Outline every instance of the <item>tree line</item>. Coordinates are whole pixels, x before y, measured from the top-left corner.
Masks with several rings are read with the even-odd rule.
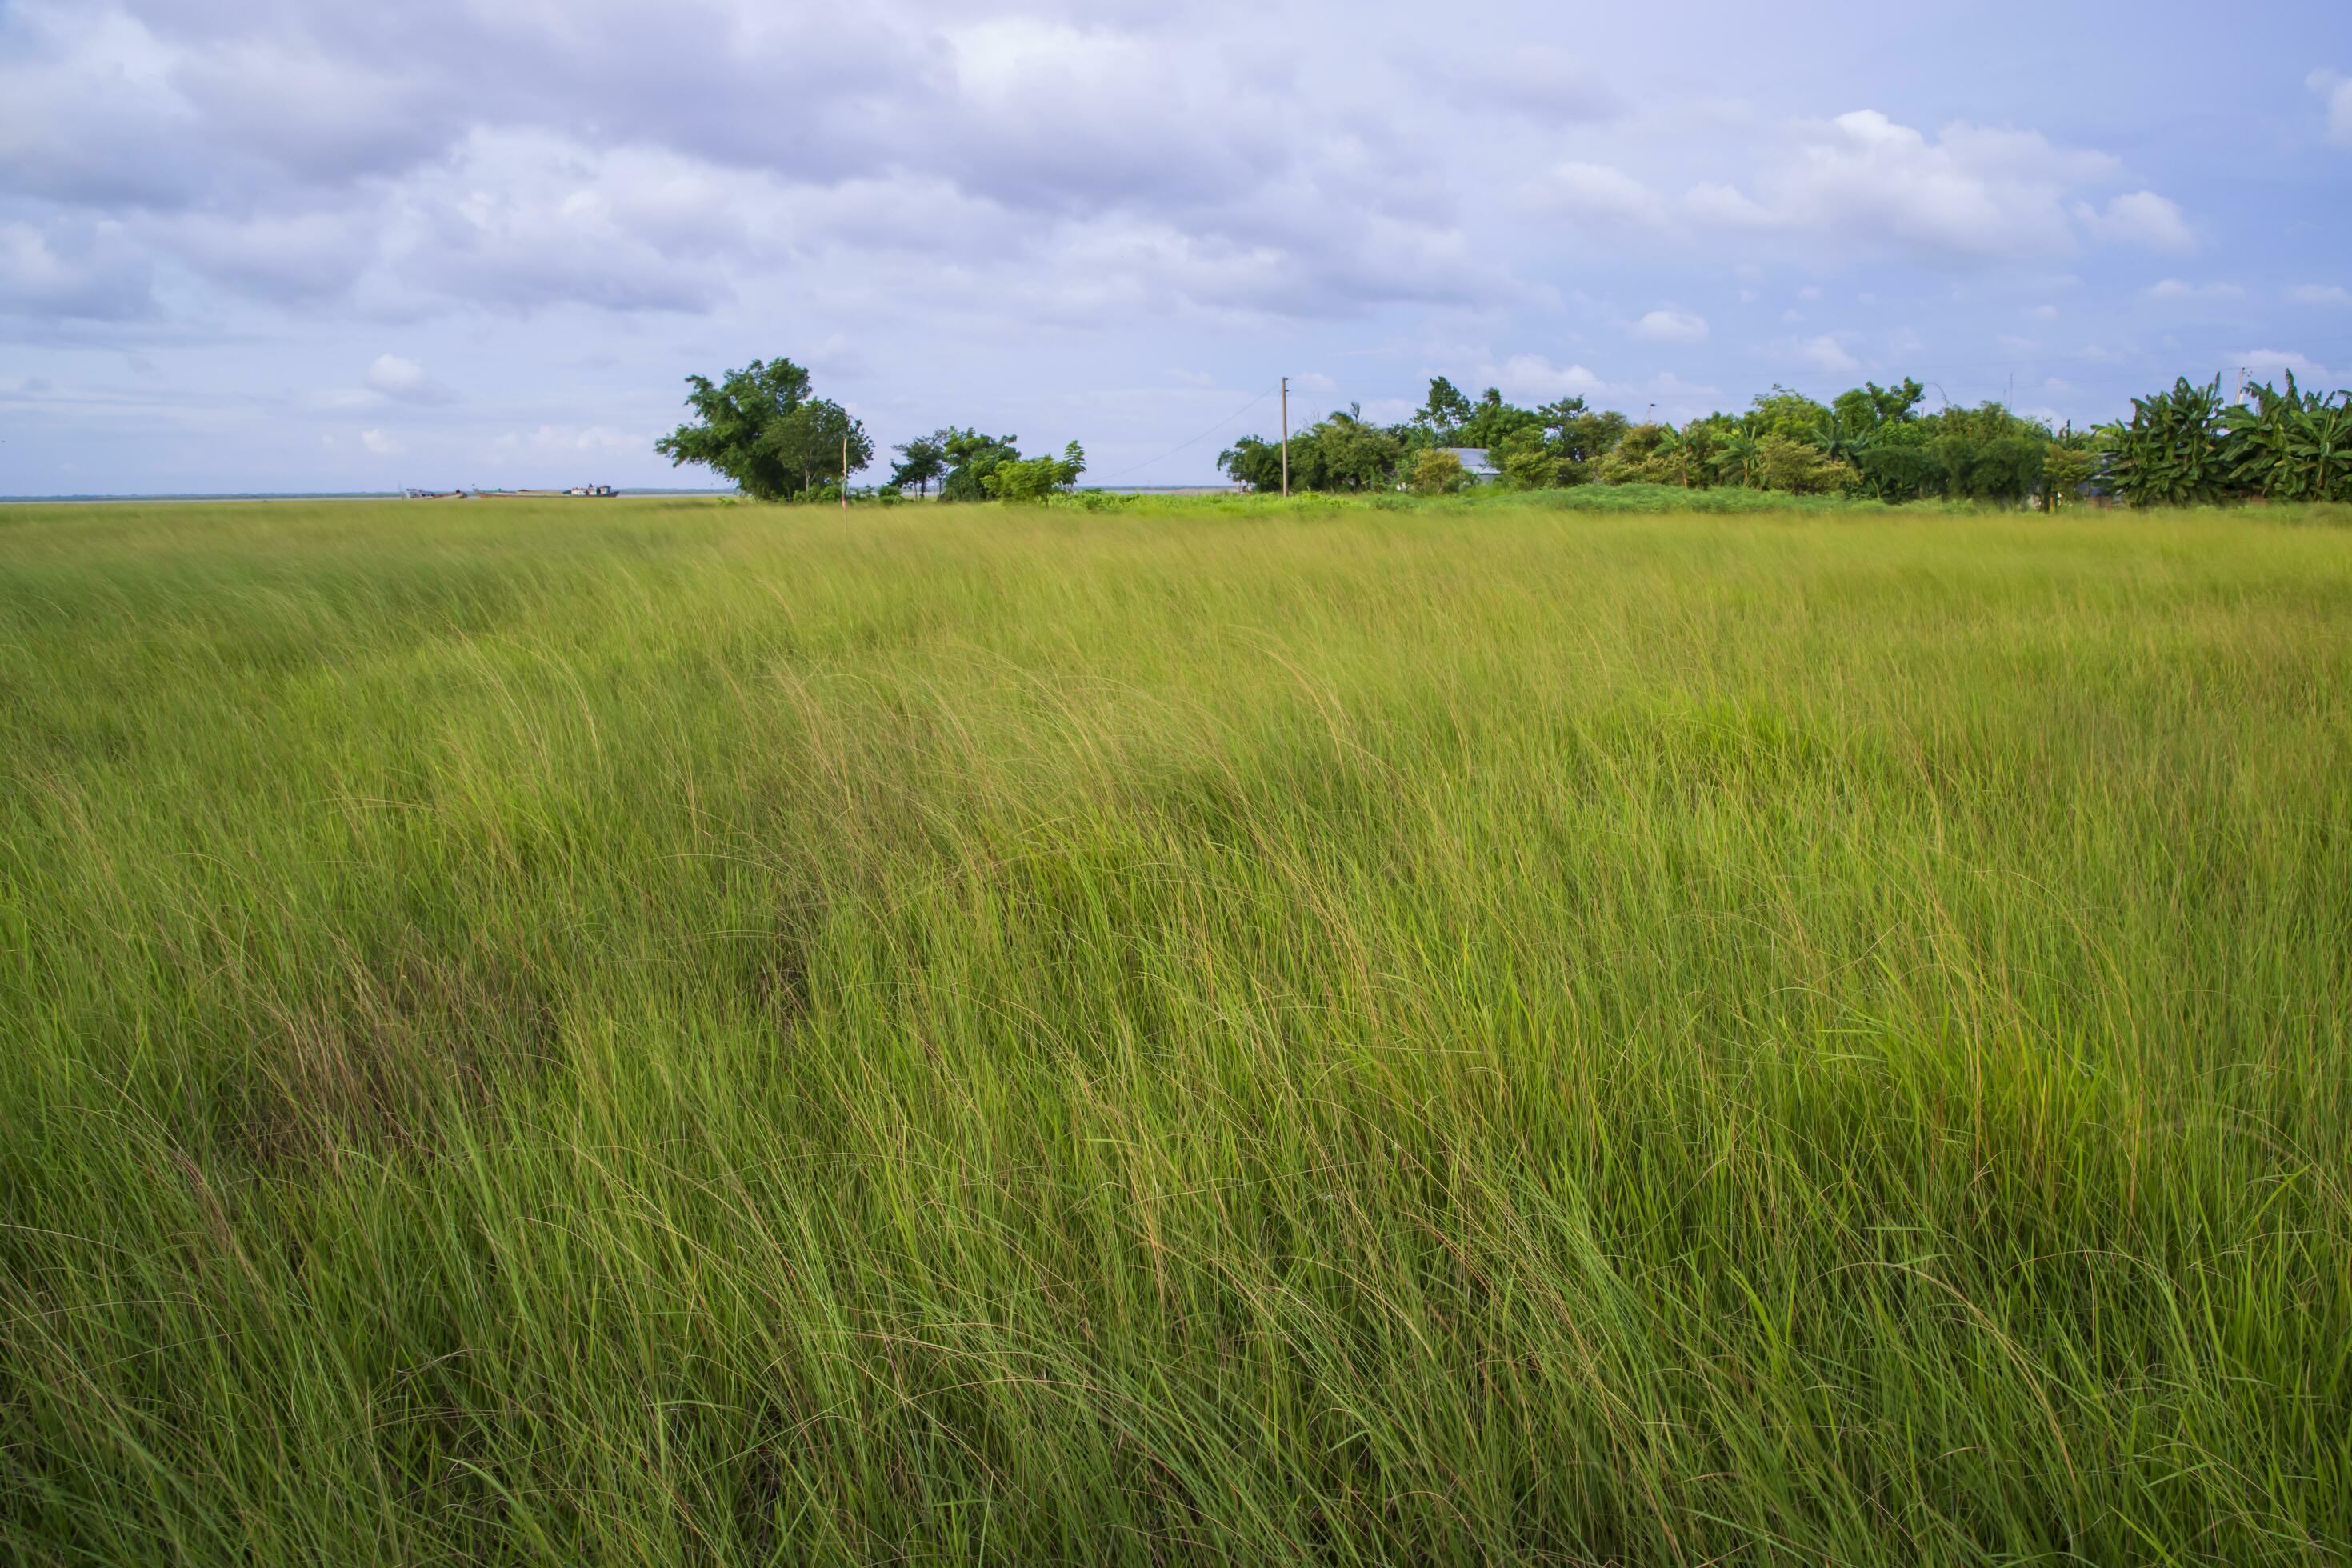
[[[677,466],[692,463],[708,466],[757,500],[839,500],[850,476],[868,469],[875,458],[875,445],[861,422],[833,400],[814,397],[810,373],[786,357],[729,371],[720,381],[691,374],[686,401],[697,418],[655,442],[655,450]],[[1087,463],[1079,443],[1068,442],[1060,457],[1023,458],[1015,436],[992,436],[950,425],[899,446],[890,479],[875,493],[893,500],[909,489],[926,498],[936,482],[942,500],[1034,501],[1074,488]]]
[[[1926,386],[1909,378],[1890,388],[1868,382],[1824,404],[1778,384],[1738,414],[1717,413],[1676,426],[1591,408],[1578,395],[1530,409],[1511,405],[1493,387],[1474,401],[1444,376],[1432,379],[1424,405],[1402,423],[1383,426],[1363,420],[1360,405],[1327,416],[1289,440],[1289,482],[1294,490],[1340,491],[1398,489],[1441,494],[1475,482],[1454,451],[1478,447],[1504,483],[1521,489],[1634,482],[1696,488],[1730,486],[1801,494],[1846,494],[1893,502],[1934,499],[2053,507],[2091,492],[2137,506],[2197,504],[2243,499],[2352,500],[2352,393],[2304,393],[2288,374],[2284,387],[2256,383],[2235,403],[2222,398],[2218,379],[2203,387],[2181,379],[2171,391],[2136,400],[2130,419],[2078,432],[2018,414],[1997,402],[1923,411]],[[1282,482],[1283,454],[1278,442],[1253,435],[1220,454],[1220,469],[1254,490],[1276,489]]]
[[[1778,384],[1738,413],[1716,413],[1676,426],[1591,407],[1579,395],[1525,409],[1490,387],[1474,400],[1444,376],[1432,379],[1424,405],[1394,426],[1365,420],[1360,405],[1329,415],[1289,438],[1288,485],[1307,492],[1456,491],[1475,481],[1454,453],[1479,448],[1503,485],[1529,489],[1631,483],[1855,496],[1892,502],[1935,499],[2052,508],[2092,493],[2136,506],[2204,504],[2236,500],[2352,500],[2352,392],[2305,393],[2291,375],[2226,400],[2218,379],[2135,399],[2131,418],[2085,430],[2053,426],[1994,402],[1923,411],[1926,385],[1908,377],[1891,387],[1870,382],[1822,403]],[[687,403],[698,417],[655,444],[675,464],[703,463],[759,500],[836,500],[851,477],[873,464],[876,447],[861,423],[836,403],[814,396],[808,371],[782,357],[729,372],[721,381],[690,375]],[[1058,456],[1023,457],[1016,438],[950,425],[900,445],[880,499],[933,493],[949,501],[1034,501],[1074,489],[1087,459],[1075,440]],[[1285,455],[1279,441],[1251,435],[1219,454],[1219,469],[1255,491],[1280,489]]]

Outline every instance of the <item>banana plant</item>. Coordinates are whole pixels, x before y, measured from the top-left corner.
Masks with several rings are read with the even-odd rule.
[[[2182,377],[2169,392],[2135,399],[2133,419],[2105,427],[2103,481],[2133,508],[2204,504],[2220,500],[2232,487],[2229,464],[2221,437],[2223,402],[2218,376],[2208,385],[2198,386]]]
[[[1871,446],[1870,432],[1851,425],[1841,416],[1832,412],[1825,421],[1815,426],[1815,440],[1828,458],[1858,466],[1862,456]]]
[[[1687,489],[1690,483],[1690,470],[1693,456],[1692,445],[1685,435],[1666,425],[1654,449],[1654,458],[1665,471],[1677,474],[1682,486]]]
[[[1723,437],[1717,447],[1717,470],[1721,478],[1737,482],[1741,487],[1754,487],[1760,453],[1760,444],[1753,434],[1743,428],[1736,428]]]
[[[2230,407],[2221,418],[2231,465],[2230,477],[2242,487],[2268,499],[2290,501],[2352,498],[2352,395],[2340,392],[2326,395],[2300,392],[2290,371],[2283,392],[2267,383],[2252,386],[2246,405]]]

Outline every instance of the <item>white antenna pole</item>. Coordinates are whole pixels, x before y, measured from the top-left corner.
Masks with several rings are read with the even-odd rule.
[[[1287,378],[1285,374],[1281,379],[1282,469],[1282,494],[1286,500],[1289,494],[1289,472],[1288,453],[1289,424],[1287,415]]]

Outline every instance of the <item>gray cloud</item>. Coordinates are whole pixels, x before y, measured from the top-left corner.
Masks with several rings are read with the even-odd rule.
[[[331,0],[0,0],[0,338],[61,389],[49,403],[152,419],[149,404],[69,401],[140,351],[208,437],[157,461],[210,462],[236,418],[309,417],[351,454],[360,420],[421,466],[560,454],[566,432],[631,432],[676,418],[677,375],[783,351],[817,364],[829,390],[888,419],[1085,426],[1090,388],[1126,387],[1171,363],[1233,389],[1319,363],[1333,403],[1412,401],[1431,371],[1682,406],[1724,386],[1874,367],[1898,324],[1939,322],[1957,358],[2028,353],[1999,336],[2049,295],[2049,258],[2066,254],[2086,285],[2033,355],[2200,331],[2200,314],[2147,297],[2158,257],[2221,230],[2229,197],[2151,136],[2134,137],[2135,168],[2080,142],[2081,126],[2116,122],[2129,92],[2101,76],[2059,112],[1969,49],[1982,34],[1959,15],[1905,23],[1923,74],[1862,109],[1820,37],[1821,0],[1782,16],[1700,0],[1670,49],[1644,14],[1566,15],[1519,1],[1451,28],[1386,5],[1307,0],[1272,13],[1229,0],[872,0],[860,7],[785,7],[758,0],[343,3]],[[2231,337],[2294,346],[2293,326],[2262,314],[2340,254],[2344,221],[2305,192],[2311,237],[2281,276],[2244,270]],[[1832,268],[1856,274],[1838,312],[1793,331],[1774,321],[1797,289]],[[362,372],[386,351],[468,391],[462,405]],[[519,433],[503,456],[480,447],[478,429]],[[1983,126],[1937,117],[1962,100]]]
[[[0,314],[75,319],[97,321],[122,321],[151,316],[156,308],[152,270],[145,257],[128,244],[115,226],[100,222],[66,220],[41,226],[25,223],[0,223]]]
[[[740,298],[744,279],[844,246],[957,253],[959,264],[1072,267],[1050,296],[1323,314],[1395,300],[1466,302],[1516,292],[1501,265],[1471,263],[1443,185],[1392,139],[1386,115],[1295,109],[1297,71],[1278,52],[1235,60],[1200,16],[1133,10],[1116,26],[1077,10],[973,17],[955,6],[902,5],[848,15],[704,3],[657,10],[605,1],[551,13],[451,0],[376,8],[279,4],[229,9],[175,0],[133,0],[115,11],[28,6],[6,24],[27,47],[0,121],[0,176],[8,194],[65,209],[147,215],[127,231],[154,263],[284,307],[348,297],[381,312],[415,311],[437,300],[524,310],[572,302],[612,310],[712,311]],[[1513,77],[1530,94],[1566,66]]]

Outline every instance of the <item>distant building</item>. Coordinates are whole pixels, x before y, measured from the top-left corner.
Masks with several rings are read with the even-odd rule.
[[[1490,461],[1487,449],[1465,447],[1440,448],[1452,454],[1461,464],[1465,471],[1474,482],[1489,482],[1500,477],[1500,470]]]

